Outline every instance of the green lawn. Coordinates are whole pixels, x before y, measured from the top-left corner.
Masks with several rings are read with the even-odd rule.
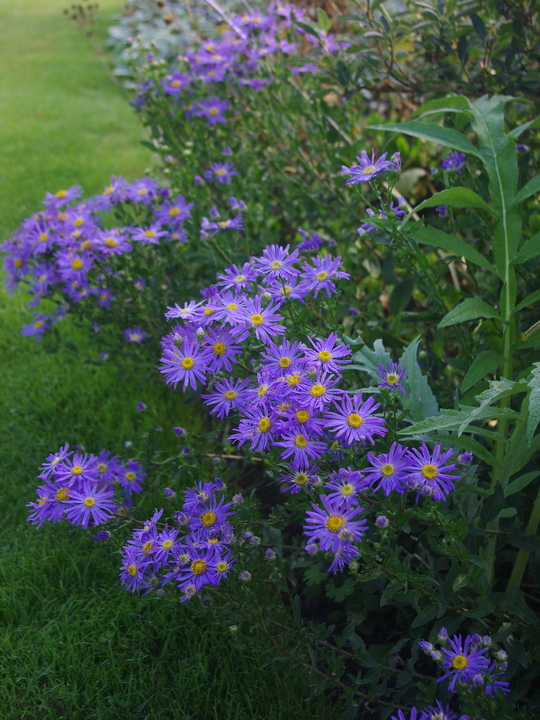
[[[36,473],[45,456],[66,441],[83,444],[89,452],[98,452],[102,447],[121,453],[127,440],[137,445],[158,424],[162,425],[161,441],[172,448],[179,445],[171,429],[174,424],[190,425],[190,414],[179,402],[179,396],[161,385],[139,386],[136,378],[119,380],[115,369],[85,363],[75,355],[46,353],[42,344],[20,336],[19,329],[31,317],[24,295],[9,296],[2,291],[0,295],[0,524],[2,551],[0,558],[0,720],[52,720],[115,720],[119,718],[169,720],[289,720],[302,714],[321,718],[313,704],[306,705],[307,683],[301,675],[287,676],[280,666],[263,667],[263,657],[237,647],[229,630],[210,614],[198,615],[175,599],[141,598],[125,593],[117,579],[119,557],[113,548],[93,543],[91,531],[84,532],[63,524],[37,529],[26,522],[26,503],[35,498]],[[37,210],[46,191],[80,183],[88,194],[101,190],[112,172],[133,180],[153,159],[138,141],[144,136],[121,88],[112,84],[86,41],[60,13],[69,0],[0,0],[0,237],[7,237],[22,219]],[[162,486],[169,484],[166,475],[152,480],[145,513],[162,503]],[[64,320],[58,328],[84,348],[86,339]],[[114,4],[108,0],[99,27],[102,36]],[[136,400],[143,400],[149,408],[143,415],[135,409]]]

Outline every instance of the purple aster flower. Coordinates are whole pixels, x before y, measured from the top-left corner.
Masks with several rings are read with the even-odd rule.
[[[410,464],[407,454],[407,449],[394,441],[389,452],[376,456],[371,452],[367,452],[367,457],[371,465],[365,469],[366,477],[374,491],[382,490],[386,497],[392,492],[403,493],[407,486],[407,480]]]
[[[243,222],[243,218],[240,213],[233,218],[221,221],[211,222],[203,216],[201,224],[201,235],[205,236],[209,234],[213,236],[222,230],[230,229],[235,230],[244,230]]]
[[[232,372],[232,364],[237,364],[236,356],[242,354],[243,346],[235,343],[230,331],[224,328],[219,328],[210,331],[206,337],[208,355],[207,359],[208,363],[208,370],[214,373],[218,373],[224,369],[228,372]]]
[[[359,549],[347,542],[345,542],[339,546],[334,556],[333,562],[326,571],[330,573],[342,572],[346,566],[359,556]]]
[[[382,380],[378,384],[382,387],[395,391],[400,390],[403,396],[405,396],[406,392],[403,386],[399,384],[407,372],[406,368],[397,363],[391,362],[387,362],[386,364],[380,363],[377,364],[377,375]]]
[[[458,720],[458,715],[450,709],[449,704],[444,707],[437,699],[436,706],[431,706],[423,710],[419,720]]]
[[[398,710],[397,715],[391,716],[390,720],[422,720],[418,716],[419,711],[414,705],[410,710],[408,716],[405,715],[402,710]]]
[[[330,475],[330,482],[325,484],[326,496],[334,502],[340,503],[348,506],[358,504],[358,494],[367,488],[368,484],[361,471],[356,471],[349,468],[348,470],[342,469]]]
[[[146,204],[150,204],[157,196],[159,186],[155,181],[147,177],[136,180],[125,188],[125,198],[130,201]]]
[[[122,561],[120,579],[123,585],[133,592],[143,586],[146,572],[153,565],[153,561],[142,553],[138,548],[130,546],[125,546]]]
[[[113,255],[119,255],[132,250],[132,245],[128,242],[128,238],[117,229],[112,229],[108,231],[103,231],[99,233],[95,241],[95,247],[108,256]]]
[[[34,319],[32,323],[23,326],[20,331],[20,334],[27,337],[34,335],[37,341],[41,341],[42,336],[45,331],[46,330],[52,327],[47,314],[38,314],[34,313]]]
[[[250,330],[253,330],[257,339],[264,343],[268,343],[273,336],[285,334],[285,326],[279,323],[285,319],[278,313],[274,311],[275,305],[271,302],[265,307],[262,306],[262,302],[260,296],[254,299],[247,299],[244,308],[238,311],[238,317],[244,322],[244,326],[238,326],[232,330],[232,334],[242,340],[248,336]]]
[[[111,518],[115,509],[114,492],[105,488],[99,489],[95,483],[84,482],[80,492],[70,488],[66,517],[68,521],[76,525],[81,525],[83,529],[86,529],[91,521],[94,526],[100,524]]]
[[[135,228],[132,233],[132,240],[137,241],[143,246],[148,244],[159,245],[159,239],[167,236],[167,231],[163,229],[161,224],[157,223],[153,223],[148,228]]]
[[[104,483],[110,483],[115,481],[119,475],[123,474],[123,467],[119,462],[119,458],[116,456],[112,456],[111,452],[106,450],[101,450],[96,459],[97,465],[98,481],[101,485]]]
[[[394,169],[392,162],[386,160],[387,154],[386,152],[378,159],[375,158],[375,152],[372,148],[371,160],[364,149],[360,156],[356,156],[359,165],[354,165],[348,168],[344,166],[342,168],[342,174],[353,175],[346,181],[346,185],[356,184],[370,180],[377,175],[383,172]]]
[[[164,316],[168,319],[179,318],[186,320],[196,320],[200,315],[198,308],[204,303],[193,301],[185,302],[182,308],[176,302],[174,307],[167,307],[167,311]]]
[[[250,384],[248,380],[226,378],[215,383],[214,390],[211,394],[201,396],[206,405],[213,405],[211,412],[217,415],[218,419],[222,419],[226,416],[233,410],[237,410],[243,412],[247,406],[249,395],[246,391]]]
[[[56,209],[66,205],[82,195],[82,188],[78,184],[69,188],[68,190],[62,189],[54,193],[46,193],[43,203],[46,207]]]
[[[265,559],[270,562],[272,562],[276,559],[276,555],[275,551],[270,548],[268,548],[265,552]]]
[[[299,493],[304,488],[309,491],[310,488],[318,478],[317,472],[317,468],[314,464],[306,466],[294,463],[290,468],[290,473],[280,475],[282,480],[287,485],[282,488],[282,492],[289,492],[293,494]]]
[[[57,481],[70,487],[75,483],[86,482],[95,482],[98,478],[97,462],[95,456],[86,454],[74,454],[72,458],[66,456],[59,462],[54,471],[54,475]]]
[[[166,223],[178,225],[180,223],[191,217],[191,209],[195,203],[187,203],[183,195],[179,195],[176,199],[170,201],[163,204],[160,208],[156,210],[155,215],[156,219],[161,223],[167,224]]]
[[[182,437],[185,436],[186,432],[185,431],[182,427],[174,427],[173,429],[175,433],[178,437]]]
[[[374,445],[374,436],[384,436],[387,432],[382,418],[373,417],[373,413],[381,406],[370,396],[363,404],[362,393],[358,393],[351,399],[348,395],[344,395],[341,400],[341,408],[335,400],[334,403],[339,412],[328,412],[323,416],[327,419],[326,426],[336,437],[343,440],[348,445],[354,445],[358,441],[365,445],[366,441]]]
[[[38,478],[45,480],[55,473],[57,465],[72,454],[72,451],[69,451],[69,444],[67,443],[61,447],[56,453],[48,455],[45,462],[41,466],[41,471]]]
[[[529,149],[529,147],[523,144],[518,143],[517,145],[516,143],[516,148],[518,152],[527,152]]]
[[[185,87],[191,83],[191,79],[189,75],[176,71],[166,75],[164,79],[160,82],[167,95],[179,95],[184,87]]]
[[[146,410],[147,408],[147,406],[142,401],[138,401],[136,404],[136,407],[138,411],[142,412]]]
[[[219,97],[215,96],[197,103],[197,108],[193,114],[199,117],[203,117],[208,121],[207,128],[218,123],[226,124],[227,122],[223,115],[223,114],[228,108],[230,104],[228,100],[221,100]]]
[[[323,239],[317,233],[310,235],[305,231],[299,228],[298,233],[302,236],[302,240],[297,247],[298,252],[312,252],[318,250],[324,243]]]
[[[199,344],[194,340],[185,339],[181,348],[165,348],[164,353],[161,359],[162,365],[160,371],[165,375],[167,384],[172,384],[174,388],[182,380],[184,393],[189,385],[195,390],[199,381],[204,384],[205,378],[205,374],[208,364],[208,353],[206,349],[201,348]]]
[[[257,451],[261,451],[266,450],[268,446],[273,440],[274,425],[275,421],[268,414],[264,407],[253,411],[240,421],[239,427],[229,437],[230,442],[238,442],[238,446],[240,447],[247,442],[250,442],[250,449]]]
[[[389,206],[393,216],[397,219],[401,219],[404,215],[404,211],[401,206],[401,204],[398,200],[398,204],[389,203]],[[367,222],[362,224],[358,229],[358,233],[361,235],[365,233],[379,230],[380,228]],[[379,219],[387,219],[387,214],[382,208],[376,213],[370,208],[366,208],[366,214],[370,217],[375,217]],[[403,197],[399,199],[403,202]]]
[[[302,356],[302,345],[298,342],[291,343],[285,338],[279,346],[270,341],[260,355],[269,365],[269,369],[278,373],[282,372],[299,361]]]
[[[105,542],[111,539],[112,538],[112,534],[108,531],[104,530],[100,530],[94,535],[92,539],[97,542]]]
[[[208,180],[216,179],[220,183],[230,184],[232,177],[239,174],[234,169],[235,165],[232,163],[219,162],[211,164],[208,170],[204,172],[204,177]]]
[[[320,291],[324,290],[329,298],[337,290],[333,281],[340,278],[349,279],[349,274],[337,269],[342,266],[340,255],[335,259],[330,255],[323,257],[319,256],[313,260],[314,268],[306,263],[302,267],[301,278],[306,289],[314,292],[314,297],[316,297]]]
[[[454,171],[459,175],[465,165],[466,154],[458,151],[452,151],[444,159],[441,164],[442,169]]]
[[[488,650],[487,646],[480,650],[476,649],[476,645],[471,646],[471,636],[467,636],[463,643],[461,635],[456,635],[452,638],[448,638],[448,643],[451,649],[441,648],[444,657],[441,668],[449,671],[435,682],[439,683],[446,679],[450,678],[448,689],[453,693],[457,682],[468,686],[471,682],[473,676],[477,674],[485,675],[489,665],[488,659],[484,657]]]
[[[316,367],[336,373],[341,372],[341,366],[351,361],[345,360],[351,353],[350,347],[340,342],[337,333],[331,333],[326,339],[317,338],[316,340],[309,338],[309,342],[313,345],[313,349],[306,347],[305,354],[305,360]]]
[[[459,479],[458,475],[448,474],[457,469],[454,464],[444,465],[453,453],[452,448],[441,455],[441,445],[435,445],[432,455],[423,441],[420,449],[408,449],[407,458],[410,464],[409,468],[410,476],[409,485],[419,492],[431,496],[435,501],[445,500],[449,492],[456,487],[452,481]]]
[[[376,517],[376,524],[379,528],[384,529],[389,526],[389,522],[387,517],[383,515]]]
[[[294,263],[299,260],[299,252],[296,250],[289,254],[289,244],[284,248],[278,245],[270,245],[265,248],[261,257],[252,259],[255,261],[255,268],[261,273],[265,275],[265,279],[270,281],[278,279],[286,280],[295,278],[298,274],[298,270],[294,267]]]
[[[237,265],[233,265],[224,271],[223,274],[217,276],[219,281],[216,285],[225,289],[230,289],[235,288],[238,290],[245,288],[250,289],[250,283],[256,281],[258,274],[255,268],[249,263],[245,263],[241,269]]]
[[[344,542],[359,542],[365,532],[367,524],[366,520],[354,520],[354,518],[362,512],[364,508],[358,507],[350,508],[340,502],[333,501],[323,495],[321,499],[324,509],[312,504],[312,510],[306,512],[306,523],[304,527],[304,534],[310,542],[319,542],[320,549],[324,551],[331,550],[334,554]]]
[[[448,206],[444,205],[441,205],[436,207],[436,211],[440,217],[444,217],[448,215]]]
[[[125,470],[119,477],[120,485],[129,498],[134,493],[138,493],[142,491],[142,483],[147,474],[142,471],[138,462],[130,460],[127,463]]]
[[[123,331],[125,337],[129,342],[138,343],[143,341],[147,334],[146,332],[142,330],[138,327],[134,327],[132,328],[128,328]]]
[[[249,571],[245,570],[240,572],[239,577],[243,582],[248,582],[252,579],[252,575]]]
[[[473,453],[471,452],[467,452],[460,454],[458,457],[458,464],[461,465],[470,465],[473,459]]]
[[[296,395],[298,404],[311,410],[323,409],[325,405],[334,400],[338,400],[343,394],[343,390],[335,387],[340,379],[330,373],[323,371],[319,371],[316,377],[308,382],[299,384],[296,390]]]
[[[499,690],[506,695],[510,692],[510,687],[507,681],[494,679],[501,676],[507,668],[507,664],[505,663],[499,667],[497,667],[497,661],[494,660],[488,670],[489,675],[485,686],[484,693],[488,698],[493,698]],[[481,684],[487,679],[481,675]]]
[[[281,455],[284,460],[292,455],[294,456],[294,463],[306,465],[312,460],[321,458],[327,448],[327,443],[316,441],[302,431],[293,431],[285,435],[283,441],[274,443],[275,446],[280,446],[284,448]]]

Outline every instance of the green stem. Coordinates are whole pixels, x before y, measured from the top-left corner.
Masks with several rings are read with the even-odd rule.
[[[514,588],[520,586],[523,575],[529,559],[529,551],[519,550],[516,561],[509,580],[506,590],[506,594],[511,594]],[[526,528],[526,534],[536,534],[540,523],[540,486],[537,495],[528,524]]]

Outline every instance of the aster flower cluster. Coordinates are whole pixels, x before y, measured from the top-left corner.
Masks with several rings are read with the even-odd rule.
[[[133,251],[135,246],[158,245],[163,241],[187,242],[187,233],[182,223],[191,216],[192,205],[181,194],[173,199],[169,190],[160,186],[150,178],[143,178],[130,183],[114,175],[110,184],[102,193],[79,202],[81,188],[77,186],[47,194],[43,202],[44,208],[23,222],[18,231],[1,245],[0,249],[6,254],[4,268],[6,272],[8,289],[13,290],[24,283],[33,297],[28,305],[35,308],[42,298],[62,298],[62,303],[53,314],[36,313],[33,322],[23,327],[22,335],[33,335],[39,340],[44,332],[67,311],[67,306],[90,298],[98,307],[109,309],[115,297],[107,286],[108,280],[116,271],[118,258]],[[127,206],[141,217],[150,218],[150,222],[142,226],[130,225],[108,229],[105,225],[103,215],[113,209],[121,210]],[[126,330],[126,339],[138,343],[143,336],[134,341],[131,328]]]
[[[219,39],[211,38],[197,41],[186,53],[178,57],[161,78],[145,79],[139,86],[133,103],[138,109],[142,108],[151,96],[163,94],[172,100],[175,112],[182,113],[187,119],[202,118],[208,128],[228,123],[227,115],[231,105],[230,101],[214,93],[223,89],[225,83],[255,91],[261,90],[276,80],[267,70],[268,61],[279,55],[284,62],[279,65],[288,69],[294,78],[318,72],[317,56],[335,53],[338,49],[347,47],[350,43],[338,42],[334,36],[319,29],[317,37],[296,23],[304,18],[305,11],[292,5],[271,2],[264,13],[255,11],[229,17],[227,29],[220,29]],[[296,64],[300,54],[306,62]],[[226,94],[229,98],[237,94],[229,90]],[[155,57],[149,54],[149,66]]]
[[[68,450],[70,445],[66,444],[54,454],[50,454],[42,465],[39,479],[44,483],[37,488],[38,501],[27,504],[30,509],[28,520],[39,527],[46,521],[54,523],[58,522],[63,518],[75,525],[80,525],[83,529],[102,524],[113,517],[115,513],[132,504],[131,495],[141,492],[145,475],[137,461],[121,462],[117,456],[112,456],[109,451],[103,450],[97,455]]]
[[[212,482],[200,482],[184,492],[185,499],[181,510],[175,513],[175,525],[171,527],[158,524],[164,510],[156,511],[152,518],[133,531],[131,538],[122,550],[122,561],[120,575],[121,582],[131,591],[142,590],[145,594],[155,589],[161,589],[171,581],[181,590],[183,602],[198,594],[204,586],[217,586],[230,572],[236,564],[229,547],[236,539],[229,518],[236,513],[231,509],[234,503],[226,502],[222,493],[225,487],[223,482],[217,478]],[[175,493],[169,490],[168,497],[173,498]]]
[[[352,395],[340,387],[344,367],[350,362],[350,347],[342,343],[335,332],[325,338],[310,337],[307,343],[286,338],[285,310],[322,293],[332,297],[337,291],[335,281],[349,276],[341,269],[341,259],[326,255],[303,263],[298,250],[272,245],[242,266],[234,265],[218,274],[216,284],[200,292],[204,299],[168,308],[166,318],[182,321],[163,340],[162,371],[168,384],[186,389],[209,385],[210,391],[201,395],[204,402],[220,420],[236,412],[241,420],[229,437],[230,441],[256,452],[267,451],[279,453],[282,472],[279,479],[284,490],[293,494],[323,488],[322,506],[314,504],[307,513],[304,534],[312,551],[319,549],[334,555],[330,571],[341,570],[359,554],[356,545],[365,533],[367,522],[357,517],[362,513],[358,496],[366,489],[380,490],[386,495],[411,491],[442,501],[454,487],[456,466],[448,462],[453,451],[443,452],[438,444],[431,452],[423,442],[421,449],[408,449],[394,442],[387,454],[366,453],[369,466],[363,470],[340,467],[331,473],[324,485],[318,463],[341,462],[347,453],[358,456],[360,449],[387,435],[384,420],[376,414],[380,407],[373,397],[364,398],[361,391]],[[405,392],[400,383],[406,371],[397,363],[379,367],[382,387]]]
[[[437,684],[448,679],[448,689],[452,692],[481,689],[487,697],[492,698],[500,692],[506,695],[509,691],[509,683],[501,679],[507,668],[507,653],[492,647],[492,639],[488,636],[482,636],[478,634],[468,635],[464,638],[460,635],[448,636],[447,630],[443,627],[438,633],[439,648],[424,640],[420,641],[420,648],[429,655],[440,667],[445,672],[443,676],[437,679]],[[488,654],[493,650],[493,657],[489,658]]]

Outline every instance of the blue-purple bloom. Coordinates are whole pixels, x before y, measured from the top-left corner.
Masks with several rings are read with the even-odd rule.
[[[346,185],[355,184],[371,180],[374,177],[379,174],[393,169],[393,165],[391,161],[386,160],[387,154],[386,152],[378,159],[375,158],[375,152],[372,148],[372,155],[370,159],[365,150],[362,151],[361,156],[356,156],[359,165],[354,165],[348,168],[345,166],[342,167],[342,174],[347,175],[353,175],[346,181]]]

